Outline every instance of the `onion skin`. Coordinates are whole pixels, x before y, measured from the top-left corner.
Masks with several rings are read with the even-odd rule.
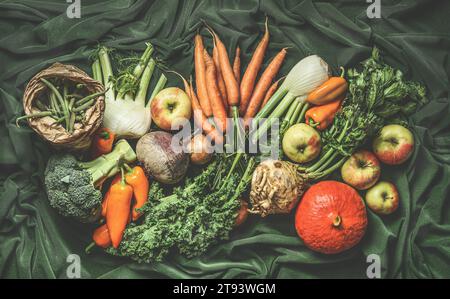
[[[213,156],[212,153],[213,151],[207,137],[201,134],[198,134],[193,137],[190,142],[188,146],[188,152],[190,152],[190,159],[192,164],[199,165],[203,165],[211,161]]]
[[[294,208],[297,203],[299,198],[304,192],[306,180],[298,173],[294,164],[288,162],[276,160],[267,160],[259,164],[253,174],[250,195],[250,201],[252,206],[249,212],[255,214],[259,214],[263,217],[272,214],[284,214],[288,213]]]

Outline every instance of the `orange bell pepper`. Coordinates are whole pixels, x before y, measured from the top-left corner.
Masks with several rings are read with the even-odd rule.
[[[311,107],[313,108],[308,109],[305,115],[305,121],[308,125],[312,126],[321,131],[327,128],[333,121],[334,117],[341,107],[343,100],[343,96],[341,98],[327,104]]]

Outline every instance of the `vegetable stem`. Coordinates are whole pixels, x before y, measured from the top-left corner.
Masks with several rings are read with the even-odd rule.
[[[305,103],[305,104],[302,109],[301,112],[296,121],[296,123],[300,123],[303,122],[305,114],[306,114],[306,112],[310,106],[310,104],[306,102]]]
[[[311,178],[318,179],[322,178],[330,174],[336,170],[336,169],[340,168],[345,161],[346,159],[346,157],[342,157],[337,163],[330,168],[329,167],[326,171],[315,173],[313,174]]]
[[[144,52],[139,62],[135,67],[133,71],[133,74],[136,79],[139,79],[143,73],[154,50],[153,46],[149,43],[146,43],[147,47]]]
[[[93,77],[96,80],[102,83],[103,83],[102,72],[99,59],[97,58],[92,65]]]
[[[282,98],[289,92],[280,88],[273,94],[273,95],[269,100],[267,103],[259,112],[254,118],[259,119],[267,117],[270,113],[277,105]]]
[[[114,100],[115,98],[115,93],[113,87],[114,84],[112,80],[113,76],[113,73],[111,63],[109,56],[108,51],[105,47],[101,47],[98,53],[101,68],[101,72],[103,76],[103,83],[106,88],[107,88],[107,92],[105,96],[108,99]]]
[[[91,253],[90,252],[95,246],[96,245],[95,242],[91,242],[85,249],[85,253],[87,254]]]
[[[145,106],[145,101],[148,87],[153,73],[155,68],[156,63],[154,59],[150,59],[150,60],[146,66],[142,75],[142,77],[139,83],[139,88],[136,96],[135,99],[136,102],[142,103],[142,106]]]
[[[257,130],[252,137],[252,142],[256,144],[259,139],[262,135],[266,133],[269,128],[273,123],[276,119],[280,118],[283,114],[290,106],[295,98],[295,96],[291,93],[287,93],[285,97],[283,99],[275,109],[266,120]],[[269,105],[271,101],[269,101],[269,102],[265,107]],[[259,120],[258,116],[256,119]]]
[[[153,90],[148,102],[146,105],[147,108],[151,103],[152,99],[164,88],[167,82],[167,77],[163,74],[161,74],[159,79],[154,89]]]

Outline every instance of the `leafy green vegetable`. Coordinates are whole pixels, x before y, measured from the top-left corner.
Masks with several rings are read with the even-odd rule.
[[[338,164],[343,163],[345,157],[352,154],[372,136],[374,136],[386,123],[397,123],[413,112],[427,101],[425,87],[418,83],[405,80],[402,72],[393,68],[382,61],[378,49],[374,47],[371,57],[362,63],[362,70],[348,69],[347,78],[349,85],[349,91],[342,108],[335,116],[332,126],[322,133],[324,148],[320,159],[312,165],[306,168],[299,168],[307,173],[313,173],[317,179],[328,174],[326,170],[335,168]]]
[[[233,156],[220,155],[199,175],[190,180],[186,181],[184,186],[175,188],[172,195],[165,197],[162,189],[158,183],[153,183],[149,195],[149,202],[140,210],[146,215],[142,224],[132,224],[126,229],[121,243],[118,249],[107,248],[111,254],[130,257],[139,262],[161,261],[171,250],[175,250],[187,257],[192,257],[203,253],[212,245],[229,237],[230,232],[234,226],[240,204],[239,197],[249,184],[255,164],[254,160],[244,155],[240,155],[238,160]],[[242,172],[234,161],[243,161],[247,166]],[[220,185],[213,183],[219,181]]]

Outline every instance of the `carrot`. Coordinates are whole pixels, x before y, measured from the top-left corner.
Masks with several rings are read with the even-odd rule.
[[[101,128],[95,133],[91,147],[91,154],[92,158],[96,158],[104,154],[110,153],[112,150],[113,145],[115,137],[115,135],[110,129],[106,128]]]
[[[239,226],[243,223],[244,223],[247,218],[249,213],[248,210],[248,203],[244,199],[240,199],[240,205],[234,226],[235,227]]]
[[[261,105],[261,109],[264,107],[275,92],[277,90],[279,83],[285,77],[283,77],[273,83],[267,92],[263,101]]]
[[[111,182],[110,188],[108,190],[105,195],[104,199],[102,203],[102,213],[101,213],[103,217],[106,217],[106,212],[109,199],[110,195],[110,192],[111,186],[119,182],[120,182],[121,178],[121,174],[117,174],[113,179]]]
[[[136,209],[138,209],[144,206],[148,199],[149,189],[149,182],[142,167],[138,166],[131,168],[128,165],[124,164],[124,166],[127,170],[125,177],[125,182],[133,188],[133,194],[135,199],[135,203],[132,208],[132,217],[133,221],[137,220],[141,215]]]
[[[263,61],[269,42],[269,38],[270,36],[268,26],[268,19],[266,16],[265,28],[265,32],[263,37],[259,43],[253,54],[251,61],[249,63],[240,83],[240,90],[241,100],[239,108],[240,115],[244,115],[250,100],[252,96],[256,81],[258,73],[261,68]]]
[[[188,83],[186,79],[180,74],[174,71],[171,71],[180,77],[183,82],[185,91],[191,100],[191,104],[194,115],[194,121],[197,126],[203,129],[208,136],[217,143],[221,144],[223,142],[223,138],[221,134],[217,130],[208,120],[204,114],[201,108],[196,94],[193,88],[192,82]]]
[[[110,197],[108,201],[106,216],[106,222],[109,232],[112,244],[114,248],[118,248],[122,239],[123,233],[129,220],[131,200],[133,195],[133,188],[125,182],[125,177],[122,168],[122,175],[121,182],[116,184],[112,185],[110,191]]]
[[[188,95],[189,95],[191,99],[191,103],[194,114],[194,122],[206,132],[207,136],[208,136],[218,144],[222,144],[223,142],[223,136],[218,131],[208,120],[200,108],[197,97],[193,88],[192,84],[190,84],[189,91]]]
[[[213,60],[209,55],[205,49],[204,54],[204,58],[206,69],[206,83],[208,95],[213,113],[214,119],[216,124],[221,131],[226,132],[227,113],[221,99],[220,92],[217,85],[216,72]]]
[[[217,48],[214,43],[213,52],[213,60],[215,65],[217,78],[218,86],[221,95],[222,101],[227,112],[228,110],[228,105],[226,87],[221,72],[219,57]]]
[[[208,25],[208,29],[213,36],[216,48],[217,46],[220,65],[220,70],[225,83],[227,94],[227,98],[229,106],[237,106],[239,103],[239,87],[233,72],[225,45],[223,43],[218,36]]]
[[[86,247],[85,252],[87,253],[96,245],[103,248],[107,248],[107,247],[111,246],[111,241],[108,228],[106,224],[103,224],[103,225],[97,228],[94,232],[92,237],[93,241],[90,245]]]
[[[240,53],[241,51],[239,46],[237,46],[235,54],[235,57],[233,65],[233,72],[235,76],[237,83],[240,84],[240,72],[241,64]]]
[[[257,113],[265,96],[274,78],[277,74],[284,60],[287,53],[286,48],[284,48],[274,57],[261,76],[256,86],[247,108],[245,112],[244,118],[244,122],[247,123],[249,119],[253,117]]]
[[[206,87],[206,75],[205,71],[206,71],[204,59],[204,47],[202,37],[197,33],[195,37],[195,46],[194,55],[195,71],[196,83],[199,99],[200,105],[202,109],[204,114],[208,117],[212,116],[212,112],[210,103]]]

